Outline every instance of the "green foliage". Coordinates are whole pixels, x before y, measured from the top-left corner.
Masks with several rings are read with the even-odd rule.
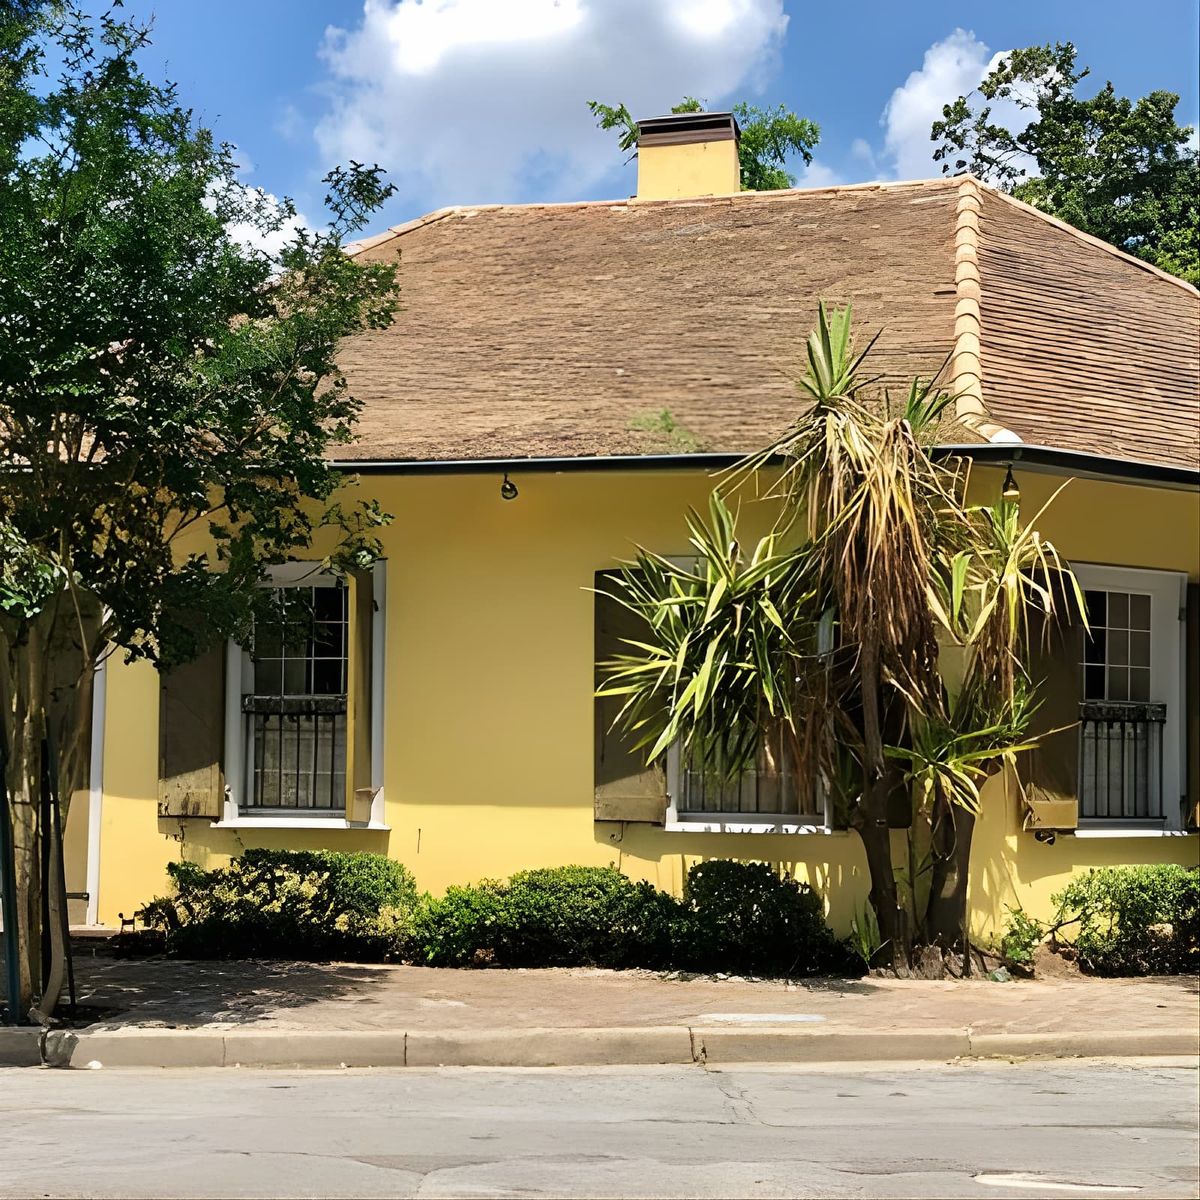
[[[555,966],[660,967],[669,964],[679,902],[646,883],[635,883],[614,868],[567,867],[522,871],[505,882],[485,881],[475,885],[449,888],[444,897],[428,900],[418,914],[414,934],[418,957],[431,965]]]
[[[312,960],[386,961],[404,957],[432,966],[669,968],[785,975],[855,972],[851,956],[826,929],[820,896],[763,864],[712,861],[691,867],[682,901],[643,882],[632,881],[616,869],[573,866],[522,871],[505,880],[450,887],[442,898],[418,897],[411,877],[402,865],[379,855],[254,849],[224,867],[209,871],[186,861],[169,866],[175,894],[153,900],[143,911],[146,925],[164,936],[168,952],[182,957],[213,958],[261,957]]]
[[[795,187],[796,179],[785,169],[788,158],[798,155],[806,164],[812,161],[812,150],[819,141],[820,130],[817,124],[796,114],[781,104],[774,108],[764,108],[742,102],[732,108],[741,132],[739,147],[740,179],[742,190],[768,191]],[[613,106],[592,100],[587,103],[600,129],[618,131],[618,147],[633,159],[637,151],[637,123],[625,104]],[[703,102],[693,97],[686,97],[670,109],[673,114],[703,111]]]
[[[144,923],[163,934],[168,952],[184,958],[287,958],[305,960],[381,961],[399,957],[407,950],[413,913],[418,899],[410,873],[399,863],[376,854],[252,849],[226,866],[208,871],[185,861],[168,866],[175,894],[155,899],[144,909]]]
[[[927,945],[952,946],[963,938],[970,823],[980,807],[983,784],[1031,743],[1027,733],[1037,696],[1027,673],[1030,627],[1082,609],[1082,593],[1066,565],[1032,522],[1022,521],[1015,505],[968,506],[963,463],[932,457],[933,428],[949,397],[929,381],[913,380],[901,405],[874,394],[865,363],[873,345],[856,350],[849,308],[828,310],[822,303],[808,346],[799,417],[778,439],[728,474],[712,495],[708,521],[688,515],[695,565],[680,566],[644,548],[611,579],[608,593],[644,622],[625,652],[603,665],[599,694],[624,698],[617,722],[652,762],[673,748],[708,772],[732,778],[776,744],[793,779],[828,786],[835,808],[864,841],[872,868],[872,901],[887,956],[907,952],[908,930]],[[909,858],[930,878],[909,888],[910,920],[903,924],[890,854],[887,814],[907,790],[912,809]],[[729,500],[743,489],[778,503],[776,522],[766,536],[745,548]]]
[[[700,443],[693,433],[678,423],[669,409],[663,409],[659,411],[637,415],[630,420],[628,428],[634,432],[644,433],[648,435],[642,448],[643,452],[654,452],[678,454],[693,453],[700,449]]]
[[[685,934],[677,951],[679,964],[695,969],[788,976],[810,975],[828,971],[844,972],[849,966],[847,951],[835,941],[824,923],[824,906],[817,892],[764,864],[717,860],[692,865],[684,884]]]
[[[849,948],[861,961],[864,967],[870,968],[883,945],[877,918],[868,902],[857,912],[852,920]]]
[[[316,524],[335,524],[341,535],[339,564],[374,554],[379,511],[328,503],[343,478],[328,465],[328,450],[348,440],[359,408],[336,367],[335,350],[343,336],[390,323],[397,296],[394,268],[350,259],[341,245],[391,193],[378,168],[352,164],[326,176],[328,227],[296,230],[275,254],[243,245],[243,237],[282,240],[295,209],[240,183],[232,146],[218,144],[180,100],[173,85],[153,81],[141,68],[149,31],[112,11],[98,18],[69,0],[5,18],[0,86],[0,461],[25,467],[0,474],[0,643],[22,644],[26,624],[70,592],[87,592],[110,614],[88,654],[113,641],[129,655],[173,664],[250,627],[262,567],[310,544]],[[214,549],[190,553],[189,534],[211,532]]]
[[[1090,71],[1078,67],[1073,43],[1020,48],[999,62],[979,86],[977,97],[962,96],[944,107],[942,118],[932,125],[931,138],[940,143],[934,153],[944,172],[968,169],[1031,204],[1191,282],[1200,284],[1200,157],[1189,143],[1193,131],[1175,121],[1179,96],[1159,89],[1137,100],[1117,95],[1111,81],[1089,98],[1079,95],[1079,86]],[[1029,121],[1015,132],[992,120],[992,106],[997,100],[1014,102]]]
[[[1045,939],[1048,931],[1045,925],[1028,915],[1019,905],[1016,909],[1008,907],[1009,921],[1001,941],[1000,952],[1004,959],[1011,963],[1023,966],[1031,964],[1035,952]]]
[[[735,105],[733,110],[741,131],[739,150],[742,189],[758,191],[776,190],[794,187],[797,179],[784,168],[790,156],[798,156],[808,165],[812,160],[812,150],[820,140],[820,128],[812,121],[798,116],[781,104],[774,108],[763,108],[742,102]]]
[[[637,560],[612,578],[612,598],[647,620],[648,637],[628,642],[629,652],[604,665],[607,677],[598,694],[626,697],[617,720],[633,733],[650,761],[660,758],[676,742],[706,770],[731,777],[755,760],[767,722],[780,723],[793,738],[797,732],[792,711],[792,682],[802,648],[788,631],[796,628],[795,612],[808,599],[799,581],[800,552],[784,548],[784,536],[773,532],[756,543],[747,557],[735,532],[735,516],[718,493],[712,493],[708,523],[694,512],[688,513],[689,540],[699,559],[697,567],[682,566],[648,550],[639,550]]]
[[[1101,975],[1190,974],[1200,971],[1200,869],[1165,864],[1094,869],[1071,880],[1064,890],[1052,898],[1058,909],[1057,924],[1063,926],[1078,921],[1074,944],[1082,967]]]

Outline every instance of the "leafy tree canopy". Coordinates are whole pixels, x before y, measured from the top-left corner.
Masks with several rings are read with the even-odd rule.
[[[741,131],[739,150],[742,189],[760,191],[786,189],[795,186],[796,180],[786,169],[787,159],[798,154],[806,164],[812,161],[812,149],[819,142],[820,130],[816,123],[798,116],[781,104],[774,108],[764,108],[742,102],[735,105],[733,111]],[[619,148],[635,158],[637,145],[637,124],[625,104],[613,106],[590,100],[589,107],[601,129],[619,131]],[[670,110],[674,114],[703,111],[701,100],[688,96]]]
[[[0,613],[13,637],[61,593],[81,588],[111,612],[105,633],[132,654],[172,661],[243,622],[262,566],[309,542],[314,524],[329,519],[362,529],[362,515],[323,507],[341,480],[324,461],[328,448],[348,439],[357,408],[333,360],[338,340],[358,328],[389,323],[395,299],[394,271],[349,260],[340,245],[391,192],[378,169],[354,164],[326,176],[330,226],[317,232],[301,228],[276,255],[243,243],[277,235],[294,217],[294,209],[240,183],[232,147],[217,143],[180,102],[174,87],[149,80],[137,63],[149,32],[109,13],[93,21],[80,6],[55,4],[39,16],[6,19],[0,83],[0,460],[0,540],[6,550],[0,572]],[[197,527],[215,536],[215,550],[185,553],[187,534]]]
[[[348,258],[341,246],[391,192],[378,168],[352,163],[325,176],[330,223],[322,230],[297,229],[277,253],[254,247],[294,226],[295,210],[240,182],[233,151],[196,122],[171,85],[148,78],[138,62],[149,32],[112,9],[95,18],[76,0],[0,5],[0,757],[6,777],[18,907],[21,1011],[53,1011],[63,946],[50,920],[51,971],[42,978],[40,896],[47,891],[51,913],[66,904],[53,877],[42,878],[40,849],[53,834],[42,827],[38,806],[44,737],[56,743],[60,795],[67,799],[81,781],[92,675],[98,658],[112,647],[169,666],[228,636],[245,637],[263,600],[263,566],[307,550],[318,527],[328,527],[336,563],[370,559],[379,510],[334,495],[344,480],[328,463],[328,451],[349,439],[358,408],[337,368],[336,347],[348,333],[390,323],[396,299],[395,268]],[[74,685],[61,685],[69,663]]]
[[[1117,94],[1110,81],[1093,96],[1080,96],[1080,86],[1090,70],[1077,66],[1075,45],[1063,43],[1019,49],[998,63],[975,92],[946,105],[930,131],[944,173],[967,170],[1008,190],[1012,195],[1191,282],[1200,284],[1200,157],[1189,143],[1194,130],[1176,123],[1177,94],[1158,89],[1135,101]],[[1011,101],[1029,120],[1016,132],[994,120],[995,102]]]

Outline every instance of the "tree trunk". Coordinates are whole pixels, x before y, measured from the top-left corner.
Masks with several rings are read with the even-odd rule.
[[[20,993],[14,1005],[23,1016],[48,1019],[58,999],[56,981],[61,982],[66,947],[61,936],[61,915],[67,903],[56,867],[61,848],[51,830],[42,827],[42,745],[49,736],[55,747],[61,822],[65,828],[71,794],[86,782],[90,753],[90,707],[100,623],[98,605],[81,620],[70,600],[60,596],[35,617],[18,622],[10,619],[0,622],[0,730],[7,750],[6,783],[14,847],[14,879],[17,902]],[[50,837],[50,872],[43,878],[43,840]],[[43,972],[43,934],[50,935],[50,970]],[[46,929],[42,918],[48,906],[50,918]]]
[[[945,806],[941,821],[944,831],[941,837],[940,858],[935,870],[924,927],[924,941],[948,951],[961,952],[968,963],[967,898],[970,856],[975,822],[975,816],[963,807],[939,799],[939,803]]]
[[[3,699],[4,738],[7,750],[6,783],[13,838],[13,868],[17,905],[17,938],[20,970],[20,995],[9,1002],[24,1017],[40,995],[42,982],[42,877],[40,856],[42,743],[45,733],[46,682],[48,665],[46,630],[50,617],[41,614],[11,630],[5,628],[0,656],[0,693]]]
[[[908,960],[907,938],[899,904],[888,819],[888,801],[895,781],[886,766],[880,712],[879,665],[874,639],[869,633],[860,644],[859,661],[862,698],[862,718],[864,741],[864,784],[862,797],[850,821],[862,840],[867,859],[871,883],[869,899],[877,920],[881,942],[879,954],[880,965],[893,967]]]

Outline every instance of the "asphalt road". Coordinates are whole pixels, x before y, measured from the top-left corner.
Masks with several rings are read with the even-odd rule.
[[[708,1070],[698,1067],[488,1070],[465,1069],[334,1072],[0,1070],[0,1196],[179,1197],[516,1197],[790,1197],[797,1196],[928,1197],[1197,1196],[1197,1076],[1196,1064],[1165,1061],[799,1069],[781,1067]]]

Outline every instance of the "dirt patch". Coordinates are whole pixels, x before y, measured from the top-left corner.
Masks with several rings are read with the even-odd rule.
[[[1083,975],[1073,948],[1058,943],[1048,942],[1041,945],[1035,950],[1033,958],[1034,978],[1041,980],[1057,980],[1078,979]]]

